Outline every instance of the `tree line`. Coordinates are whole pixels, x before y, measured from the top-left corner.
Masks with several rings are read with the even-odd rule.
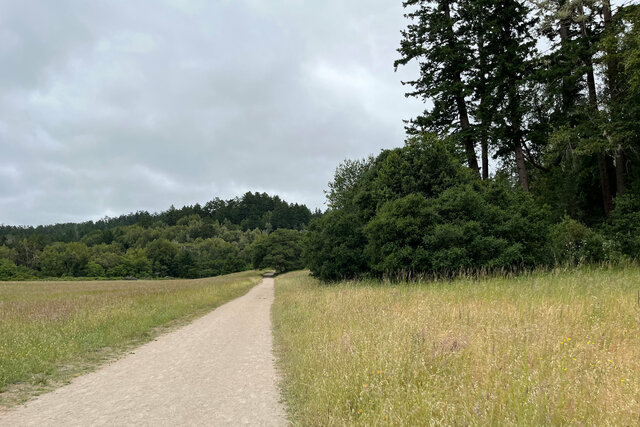
[[[14,280],[34,278],[77,277],[132,278],[174,277],[188,278],[207,277],[255,268],[276,268],[280,270],[300,268],[301,236],[311,218],[320,214],[312,212],[304,205],[290,204],[275,196],[258,193],[247,193],[241,197],[225,201],[216,198],[202,206],[198,204],[177,209],[173,207],[160,213],[138,212],[114,218],[107,218],[95,222],[73,223],[32,227],[0,226],[0,280]]]
[[[406,96],[419,98],[429,105],[422,115],[406,121],[408,138],[404,146],[361,160],[348,160],[339,166],[328,192],[329,212],[311,222],[305,241],[305,261],[315,275],[329,281],[366,275],[425,274],[449,274],[464,270],[518,269],[562,263],[595,262],[638,258],[640,254],[640,178],[638,174],[640,134],[640,7],[627,3],[614,9],[608,0],[546,0],[533,3],[518,0],[404,1],[408,23],[403,33],[396,67],[417,63],[418,75],[405,83],[410,89]]]

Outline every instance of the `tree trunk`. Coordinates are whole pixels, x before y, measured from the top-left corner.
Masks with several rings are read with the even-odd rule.
[[[529,191],[528,172],[527,172],[523,149],[521,133],[522,132],[521,119],[518,112],[518,107],[520,103],[518,94],[516,92],[516,88],[512,86],[511,90],[509,104],[509,118],[511,122],[511,135],[513,135],[515,157],[519,180],[525,193]]]
[[[480,79],[478,85],[478,91],[480,94],[480,104],[478,110],[480,121],[481,135],[480,139],[481,147],[482,173],[482,179],[487,180],[489,176],[488,147],[488,130],[491,124],[491,118],[486,105],[488,101],[487,86],[485,74],[487,70],[486,51],[485,52],[484,37],[482,31],[478,31],[478,38],[479,70]]]
[[[615,158],[616,185],[616,195],[624,194],[625,190],[625,156],[623,151],[621,147],[619,147],[616,153]]]
[[[589,52],[591,45],[589,38],[589,34],[586,25],[586,23],[583,19],[580,24],[582,39],[586,54],[585,52],[582,59],[586,66],[587,82],[589,100],[589,104],[594,111],[598,111],[596,86],[593,68],[593,63],[591,55]],[[584,16],[584,9],[581,4],[579,7],[579,13]]]
[[[562,85],[562,110],[566,113],[572,109],[575,101],[575,85],[572,81],[571,74],[567,75],[563,75],[561,83]],[[564,52],[569,49],[569,43],[571,38],[570,33],[570,22],[566,19],[560,19],[559,32],[561,44],[560,50],[565,61]]]
[[[479,177],[480,173],[475,150],[475,145],[473,141],[472,132],[467,109],[466,104],[462,96],[455,96],[458,109],[463,138],[464,145],[469,166]],[[459,76],[458,77],[456,84],[458,84]]]
[[[515,147],[514,147],[516,159],[516,163],[518,171],[519,180],[525,192],[529,191],[528,175],[525,163],[521,141],[518,138],[515,142]]]
[[[489,172],[488,149],[488,140],[486,132],[482,136],[481,140],[482,160],[482,179],[486,181],[489,177]]]
[[[598,156],[598,163],[602,188],[603,205],[605,216],[608,217],[612,209],[612,197],[609,182],[609,177],[607,164],[605,155],[601,153]]]

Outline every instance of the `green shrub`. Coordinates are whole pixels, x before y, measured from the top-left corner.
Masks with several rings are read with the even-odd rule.
[[[600,262],[608,259],[604,237],[599,233],[589,228],[577,221],[566,216],[561,222],[552,226],[551,231],[551,240],[550,245],[553,256],[556,263],[580,264],[586,262]]]
[[[493,183],[486,185],[465,185],[449,188],[438,197],[427,199],[421,194],[414,194],[389,202],[382,206],[375,218],[366,225],[365,230],[368,240],[366,252],[372,269],[378,273],[393,273],[399,271],[418,273],[448,273],[464,270],[493,269],[536,265],[543,262],[544,249],[547,233],[547,226],[543,210],[530,202],[529,197],[516,191],[507,194],[511,200],[501,200],[502,204],[494,204],[490,186],[502,185]]]

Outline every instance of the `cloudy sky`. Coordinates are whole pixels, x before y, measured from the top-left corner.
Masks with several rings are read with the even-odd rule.
[[[323,190],[341,160],[376,153],[383,148],[403,145],[403,120],[423,109],[418,102],[405,99],[400,81],[411,76],[411,70],[392,70],[404,22],[401,0],[91,0],[0,0],[0,224],[38,224],[87,220],[139,210],[160,211],[172,205],[203,203],[215,197],[230,198],[248,191],[264,191],[312,207],[324,208]]]

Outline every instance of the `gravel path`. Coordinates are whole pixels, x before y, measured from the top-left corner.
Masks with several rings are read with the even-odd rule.
[[[176,425],[286,425],[283,409],[280,404],[273,359],[270,311],[274,296],[272,278],[265,278],[262,283],[243,296],[220,307],[189,325],[160,337],[156,340],[140,347],[125,357],[92,373],[77,378],[68,385],[34,400],[8,413],[0,419],[0,426]]]

